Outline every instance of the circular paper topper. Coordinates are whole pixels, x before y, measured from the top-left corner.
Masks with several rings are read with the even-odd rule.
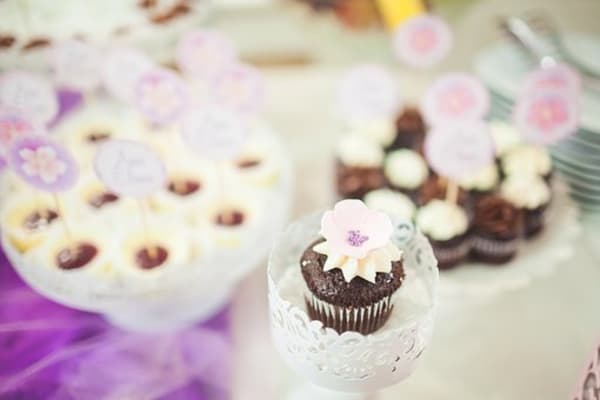
[[[216,77],[212,86],[213,94],[215,101],[219,104],[240,113],[249,114],[253,113],[259,110],[262,105],[264,96],[264,83],[262,75],[253,67],[243,64],[233,64],[224,68]]]
[[[363,65],[354,68],[346,74],[342,81],[338,95],[338,101],[340,112],[344,118],[352,120],[366,120],[374,118],[387,117],[395,115],[398,111],[401,105],[401,100],[399,90],[395,80],[389,71],[384,68],[377,65]]]
[[[429,67],[442,60],[449,52],[452,46],[452,33],[445,21],[438,17],[430,15],[420,15],[412,18],[398,26],[393,35],[392,43],[394,53],[398,59],[413,67]]]
[[[184,142],[194,150],[206,157],[215,160],[223,160],[233,158],[239,154],[245,141],[246,135],[246,129],[237,115],[231,110],[215,106],[211,106],[197,110],[184,116],[182,123],[181,132]]]
[[[514,116],[514,121],[525,140],[536,144],[547,145],[555,143],[575,133],[577,129],[579,117],[577,102],[569,92],[554,90],[542,90],[524,94],[519,98],[515,107]]]
[[[7,157],[8,164],[21,178],[34,187],[41,190],[51,192],[58,192],[67,190],[74,186],[78,177],[78,168],[76,163],[70,152],[65,148],[59,144],[43,136],[31,136],[17,139],[11,145]]]
[[[118,48],[110,51],[106,56],[102,76],[104,85],[108,91],[116,97],[127,102],[132,102],[134,98],[136,84],[143,73],[153,68],[153,64],[145,54],[135,49],[125,48]]]
[[[10,144],[17,139],[22,137],[38,135],[43,133],[46,131],[38,124],[24,117],[20,113],[2,109],[0,111],[0,154],[4,154],[8,152]]]
[[[538,90],[562,90],[575,96],[579,96],[581,89],[581,79],[578,73],[572,68],[564,64],[559,64],[549,67],[539,68],[527,75],[525,79],[522,92],[525,93]]]
[[[85,91],[90,91],[96,88],[100,84],[103,55],[99,48],[92,45],[81,40],[73,39],[65,40],[53,45],[50,55],[50,60],[55,76],[57,82],[62,86],[73,89]]]
[[[467,121],[463,123],[449,124],[434,127],[427,135],[425,141],[425,155],[434,171],[438,174],[456,181],[460,180],[470,175],[474,172],[491,164],[494,159],[494,145],[486,123],[482,121]]]
[[[58,101],[54,90],[49,81],[39,76],[30,73],[19,71],[14,71],[3,75],[0,79],[0,106],[5,108],[17,110],[25,117],[43,124],[50,122],[57,115],[59,108]]]
[[[141,197],[150,195],[164,186],[167,179],[165,166],[157,154],[149,147],[140,143],[126,140],[110,140],[99,147],[94,159],[94,168],[99,179],[112,191],[118,194],[126,196]]]
[[[0,157],[0,174],[2,174],[7,167],[8,165],[5,159],[1,156]]]
[[[144,114],[147,119],[156,124],[165,124],[173,122],[181,116],[188,104],[189,96],[184,82],[174,73],[165,69],[155,68],[142,74],[137,81],[135,88],[135,102],[140,111]]]
[[[215,32],[202,30],[198,30],[189,33],[182,37],[177,47],[176,54],[176,58],[177,64],[182,71],[188,75],[195,76],[205,79],[210,79],[216,76],[219,71],[236,62],[238,55],[236,50],[232,44],[227,38],[220,34]]]
[[[452,73],[443,76],[435,81],[425,94],[422,105],[422,111],[426,120],[430,125],[434,125],[469,120],[477,120],[482,118],[488,113],[490,105],[490,98],[487,90],[478,79],[468,74],[460,73]]]

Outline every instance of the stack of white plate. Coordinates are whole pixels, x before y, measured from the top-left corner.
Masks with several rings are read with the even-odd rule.
[[[557,169],[570,186],[570,194],[580,205],[583,211],[591,213],[600,213],[600,92],[585,91],[585,81],[582,95],[580,128],[576,134],[551,148],[554,164]],[[506,41],[484,50],[477,58],[475,66],[476,71],[485,84],[490,88],[492,100],[491,118],[511,120],[514,102],[525,74],[535,67],[531,62],[514,43]],[[600,74],[600,38],[577,34],[565,36],[565,43],[578,58]]]

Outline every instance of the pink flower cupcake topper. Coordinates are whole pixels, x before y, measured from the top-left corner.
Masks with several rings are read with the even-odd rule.
[[[398,59],[413,67],[429,67],[440,61],[447,55],[451,48],[452,44],[452,34],[450,28],[441,18],[429,15],[422,15],[410,19],[399,26],[394,33],[393,40],[393,49],[395,54]]]
[[[579,96],[581,89],[581,78],[575,70],[567,65],[563,64],[558,64],[554,66],[537,69],[526,76],[523,86],[523,93],[533,92],[539,90],[558,90],[568,92],[575,96]]]
[[[38,189],[50,192],[58,192],[68,190],[76,183],[78,175],[78,168],[72,156],[67,149],[56,143],[44,137],[39,136],[22,138],[14,141],[10,148],[8,155],[8,162],[11,168],[23,179],[28,183]]]
[[[8,150],[11,143],[18,138],[44,133],[44,130],[34,122],[22,116],[18,113],[5,110],[0,110],[0,154],[6,153]]]
[[[164,124],[171,123],[181,116],[188,104],[188,93],[185,85],[177,75],[170,71],[157,68],[146,72],[139,79],[136,86],[136,103],[140,111],[152,122],[158,124]]]
[[[252,114],[259,110],[262,105],[264,94],[264,84],[262,76],[256,69],[248,65],[240,64],[236,64],[225,67],[221,72],[214,80],[212,88],[215,101],[221,105],[227,107],[236,112],[247,114]]]
[[[333,211],[327,211],[324,215],[321,222],[321,235],[328,241],[330,248],[343,255],[357,259],[364,258],[371,251],[385,246],[389,241],[393,231],[392,223],[386,214],[370,210],[361,200],[343,200],[336,204]]]
[[[180,41],[176,50],[176,58],[177,64],[182,71],[188,75],[198,77],[204,79],[213,79],[223,68],[236,62],[238,56],[236,50],[232,44],[227,38],[216,32],[202,30],[198,30],[186,34]]]

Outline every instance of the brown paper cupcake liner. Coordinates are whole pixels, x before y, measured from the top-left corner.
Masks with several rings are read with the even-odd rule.
[[[361,307],[343,307],[333,305],[319,299],[311,293],[305,294],[305,301],[308,309],[308,313],[311,319],[321,321],[325,327],[333,329],[339,333],[350,331],[358,332],[364,335],[369,334],[374,332],[383,326],[389,317],[393,309],[393,305],[392,296],[388,296],[377,302],[369,306]]]
[[[495,257],[502,257],[511,255],[515,253],[518,249],[519,243],[520,241],[518,237],[514,239],[507,241],[494,240],[478,236],[474,236],[472,240],[472,247],[474,251],[484,254],[488,254]]]
[[[467,257],[471,249],[471,245],[470,240],[465,239],[460,245],[453,247],[444,248],[439,246],[433,245],[434,254],[437,259],[439,264],[439,268],[443,269],[445,268],[449,268],[453,266]]]

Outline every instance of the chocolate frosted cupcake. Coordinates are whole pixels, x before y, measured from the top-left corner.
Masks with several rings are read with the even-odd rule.
[[[429,176],[429,170],[424,158],[414,151],[406,149],[394,150],[389,154],[385,162],[384,173],[388,183],[392,188],[405,194],[415,201],[418,196],[419,189]]]
[[[406,148],[421,152],[426,132],[426,127],[423,119],[418,109],[414,107],[406,107],[396,120],[396,137],[389,149],[393,149]]]
[[[462,179],[459,183],[461,188],[469,192],[469,196],[472,200],[490,194],[496,190],[499,180],[499,173],[497,164],[493,163]]]
[[[505,176],[518,175],[528,175],[539,176],[549,182],[552,174],[552,163],[550,155],[544,148],[527,144],[521,144],[510,149],[502,158],[501,163],[503,172]]]
[[[354,135],[345,135],[339,144],[337,155],[337,191],[339,196],[343,198],[361,198],[368,192],[385,186],[385,179],[382,168],[384,156],[384,152],[380,146],[372,141],[360,135],[352,134]]]
[[[416,203],[421,206],[426,204],[433,200],[445,200],[447,193],[447,181],[444,179],[436,175],[430,175],[420,188],[417,196]],[[468,193],[463,189],[459,187],[458,203],[463,206],[468,205]]]
[[[467,216],[464,210],[458,205],[445,201],[435,199],[431,201],[417,211],[416,219],[416,223],[419,229],[427,236],[431,243],[435,255],[438,260],[438,265],[439,269],[448,269],[454,267],[466,258],[470,250],[470,242],[468,234],[469,225]]]
[[[347,331],[355,331],[364,334],[372,333],[382,327],[388,319],[393,309],[394,295],[401,286],[405,276],[402,261],[402,252],[390,240],[393,230],[390,219],[383,213],[369,210],[361,200],[344,200],[336,204],[333,211],[326,212],[322,218],[321,231],[322,238],[309,245],[301,257],[300,267],[308,289],[305,297],[309,315],[313,319],[321,321],[325,327],[331,328],[340,333]]]
[[[523,215],[523,228],[525,236],[528,238],[534,237],[542,231],[544,224],[545,212],[551,200],[551,192],[549,186],[542,178],[530,175],[511,175],[502,184],[500,190],[502,196],[516,207],[520,209]]]
[[[507,262],[514,257],[518,249],[519,241],[521,230],[521,212],[509,202],[496,195],[489,195],[478,200],[475,209],[475,218],[473,226],[472,243],[471,242],[473,256],[482,261],[487,263],[500,264]]]

